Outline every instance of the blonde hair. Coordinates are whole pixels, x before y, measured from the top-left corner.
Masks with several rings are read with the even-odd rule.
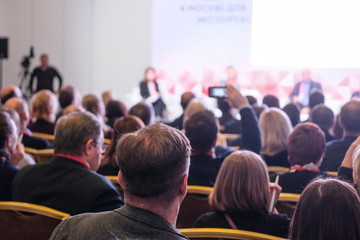
[[[58,107],[58,101],[54,93],[49,90],[40,90],[32,97],[31,102],[31,117],[38,119],[44,119],[50,122],[55,122],[55,115],[57,111]]]
[[[269,213],[267,208],[269,197],[269,178],[266,165],[258,155],[252,152],[244,150],[246,151],[235,151],[224,160],[217,176],[214,188],[209,197],[209,204],[214,211],[234,211],[244,213],[253,213],[265,215]]]
[[[269,108],[262,112],[260,116],[259,123],[261,133],[262,143],[262,147],[261,154],[268,155],[272,156],[286,149],[287,145],[287,141],[289,136],[292,131],[292,127],[291,122],[289,118],[285,112],[277,108]]]
[[[358,187],[360,187],[360,146],[358,146],[354,151],[352,158],[353,158],[353,176],[354,184]]]

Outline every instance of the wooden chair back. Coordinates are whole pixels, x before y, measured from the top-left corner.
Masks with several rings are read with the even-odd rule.
[[[54,157],[54,149],[44,149],[36,150],[38,149],[29,148],[25,147],[25,153],[30,154],[34,159],[37,163],[41,163],[48,162]]]

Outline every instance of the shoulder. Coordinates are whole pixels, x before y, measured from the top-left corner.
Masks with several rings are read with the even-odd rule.
[[[204,214],[203,214],[199,217],[196,220],[193,226],[194,227],[198,228],[217,227],[222,227],[227,228],[229,227],[223,213],[217,212],[209,212]]]

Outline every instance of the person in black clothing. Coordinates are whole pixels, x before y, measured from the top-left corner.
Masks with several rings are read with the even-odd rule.
[[[188,183],[190,185],[194,185],[213,186],[214,183],[221,164],[225,157],[231,153],[230,151],[217,157],[215,154],[215,148],[218,130],[218,124],[213,113],[207,110],[203,110],[195,113],[185,122],[185,131],[186,135],[189,139],[192,148],[191,161]],[[240,114],[242,119],[241,123],[243,130],[240,148],[249,150],[260,154],[261,146],[261,140],[259,127],[257,118],[254,112],[248,103],[247,99],[232,85],[228,85],[228,100],[231,105],[232,106],[240,110]]]
[[[283,237],[287,237],[290,220],[285,214],[276,214],[274,209],[269,210],[271,192],[275,190],[278,196],[282,188],[273,183],[269,183],[269,178],[266,165],[258,155],[252,152],[244,150],[245,151],[237,151],[228,156],[224,161],[219,172],[214,188],[209,197],[210,206],[215,212],[205,213],[196,220],[193,227],[208,228],[230,228],[258,232]]]
[[[51,91],[54,92],[53,85],[54,78],[57,77],[59,81],[59,85],[58,90],[60,90],[62,85],[62,78],[56,69],[50,66],[49,67],[48,59],[48,55],[46,54],[42,54],[40,58],[41,64],[42,65],[36,68],[35,68],[31,74],[31,76],[29,86],[31,93],[38,92],[39,90],[46,89]],[[36,90],[34,92],[33,87],[34,78],[38,79],[37,80]]]
[[[11,189],[11,185],[14,177],[18,171],[18,167],[15,167],[23,158],[25,154],[23,146],[18,142],[18,134],[17,129],[14,122],[6,112],[0,112],[0,201],[10,201],[12,192]]]
[[[309,120],[319,126],[325,134],[326,142],[329,142],[337,138],[333,137],[330,133],[330,129],[334,126],[335,122],[335,116],[332,110],[328,107],[323,104],[319,104],[315,106],[314,106],[311,111]]]
[[[191,92],[186,92],[181,95],[181,106],[184,112],[187,106],[191,100],[195,98],[195,95]],[[170,126],[181,130],[183,129],[183,125],[184,113],[182,113],[181,116],[180,116],[172,122],[167,124]]]
[[[231,108],[228,102],[224,99],[219,98],[217,101],[218,107],[221,111],[223,115],[219,118],[219,122],[222,127],[223,125],[223,129],[221,129],[222,134],[223,133],[236,134],[241,134],[241,122],[235,118],[233,116],[231,112]]]

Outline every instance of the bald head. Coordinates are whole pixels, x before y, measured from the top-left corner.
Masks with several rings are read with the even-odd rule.
[[[13,97],[22,97],[22,94],[20,88],[15,85],[10,85],[3,87],[0,92],[1,103],[4,104],[6,103],[6,101]]]
[[[30,119],[29,115],[29,110],[28,105],[25,100],[19,97],[13,97],[6,102],[5,105],[6,108],[14,110],[19,114],[20,118],[20,126],[21,128],[25,128],[28,124]]]
[[[183,109],[184,111],[190,101],[194,98],[195,98],[195,95],[191,92],[186,92],[182,94],[181,97],[181,105]]]
[[[345,131],[348,132],[344,134],[352,134],[356,135],[360,134],[360,101],[358,100],[352,100],[347,103],[341,108],[340,115],[340,119]]]

